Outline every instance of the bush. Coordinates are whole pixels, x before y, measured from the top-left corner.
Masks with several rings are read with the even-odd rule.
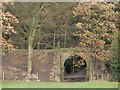
[[[120,46],[119,48],[120,44],[120,36],[118,36],[118,37],[113,43],[111,49],[111,60],[110,58],[111,62],[110,60],[111,74],[110,81],[120,81],[120,55],[119,57],[120,51]]]

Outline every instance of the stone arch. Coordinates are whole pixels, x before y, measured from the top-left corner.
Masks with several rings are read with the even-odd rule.
[[[82,57],[79,55],[71,55],[73,56],[69,56],[64,62],[64,80],[66,80],[70,81],[68,80],[72,81],[70,80],[75,81],[83,81],[84,78],[84,81],[86,77],[86,73],[87,69],[86,71],[87,64],[86,60]]]

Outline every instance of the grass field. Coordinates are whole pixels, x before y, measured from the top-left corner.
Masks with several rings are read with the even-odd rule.
[[[68,82],[3,82],[2,84],[2,88],[118,88],[118,82],[76,82],[72,83]]]

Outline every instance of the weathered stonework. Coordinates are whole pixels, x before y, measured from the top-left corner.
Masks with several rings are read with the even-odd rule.
[[[74,49],[63,49],[47,50],[34,50],[33,53],[33,63],[32,74],[36,75],[37,79],[40,81],[55,81],[59,82],[60,81],[64,81],[64,63],[67,58],[71,56],[78,55],[82,57],[86,60],[87,64],[87,68],[86,81],[91,79],[90,75],[91,73],[89,64],[90,58],[90,53],[83,50],[72,48]],[[27,65],[28,51],[26,50],[16,50],[12,51],[3,56],[3,62],[2,67],[3,65],[4,80],[24,80],[27,70]],[[8,70],[9,67],[16,68],[16,70],[20,70],[19,72],[12,70]],[[12,78],[15,77],[17,78]]]

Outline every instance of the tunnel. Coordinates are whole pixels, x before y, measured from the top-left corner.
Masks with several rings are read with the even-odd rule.
[[[64,80],[67,81],[72,81],[76,82],[81,81],[85,81],[86,77],[86,73],[87,69],[86,71],[87,64],[85,59],[82,59],[84,58],[78,55],[73,55],[75,56],[70,56],[65,60],[64,65]]]

